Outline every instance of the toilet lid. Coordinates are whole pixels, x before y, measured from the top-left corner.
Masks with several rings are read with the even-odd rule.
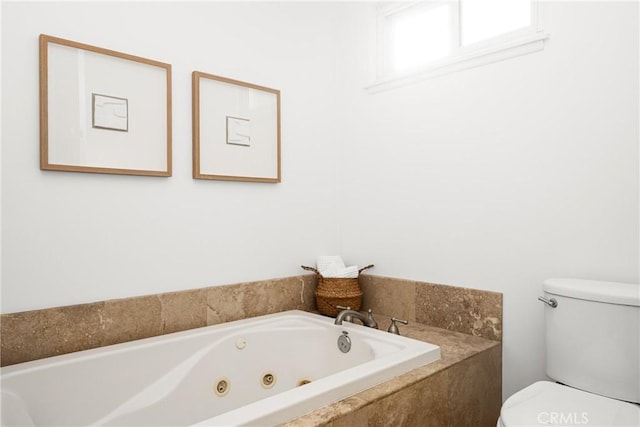
[[[562,385],[546,381],[542,381],[533,384],[510,397],[504,403],[501,411],[500,420],[505,427],[526,426],[614,426],[618,427],[627,426],[640,427],[640,406],[590,393]]]

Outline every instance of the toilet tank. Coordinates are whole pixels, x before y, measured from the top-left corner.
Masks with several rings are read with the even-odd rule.
[[[547,375],[557,381],[576,388],[617,399],[640,403],[640,285],[633,284],[562,278],[545,280],[542,286],[546,299],[554,298],[557,302],[557,308],[545,304],[546,352]]]

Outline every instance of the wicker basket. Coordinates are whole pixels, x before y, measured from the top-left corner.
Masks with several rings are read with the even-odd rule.
[[[363,293],[362,292],[359,283],[359,278],[324,278],[317,269],[305,266],[301,266],[303,269],[315,272],[318,277],[318,283],[315,293],[318,310],[321,314],[332,316],[337,316],[341,310],[335,307],[338,306],[349,307],[353,310],[359,311],[361,307]],[[374,266],[372,264],[362,268],[358,271],[358,275],[363,271]]]

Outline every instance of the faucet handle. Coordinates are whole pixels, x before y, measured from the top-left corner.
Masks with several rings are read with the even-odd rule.
[[[374,318],[373,313],[371,308],[369,308],[368,311],[369,326],[373,328],[378,329],[378,324]]]
[[[347,306],[347,307],[339,305],[336,305],[335,308],[339,310],[351,310],[351,307]]]
[[[397,322],[403,323],[403,324],[407,325],[409,321],[405,320],[399,319],[392,317],[391,320],[391,324],[388,329],[388,332],[393,334],[400,335],[398,327],[396,323]]]

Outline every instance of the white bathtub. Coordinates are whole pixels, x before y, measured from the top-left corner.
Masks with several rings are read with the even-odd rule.
[[[300,311],[289,311],[64,355],[6,367],[1,369],[2,405],[2,425],[83,425],[143,426],[228,425],[277,425],[344,398],[440,358],[440,347],[346,322],[341,326],[333,325],[333,319]],[[337,340],[345,331],[351,341],[351,351],[344,353],[338,349]]]

